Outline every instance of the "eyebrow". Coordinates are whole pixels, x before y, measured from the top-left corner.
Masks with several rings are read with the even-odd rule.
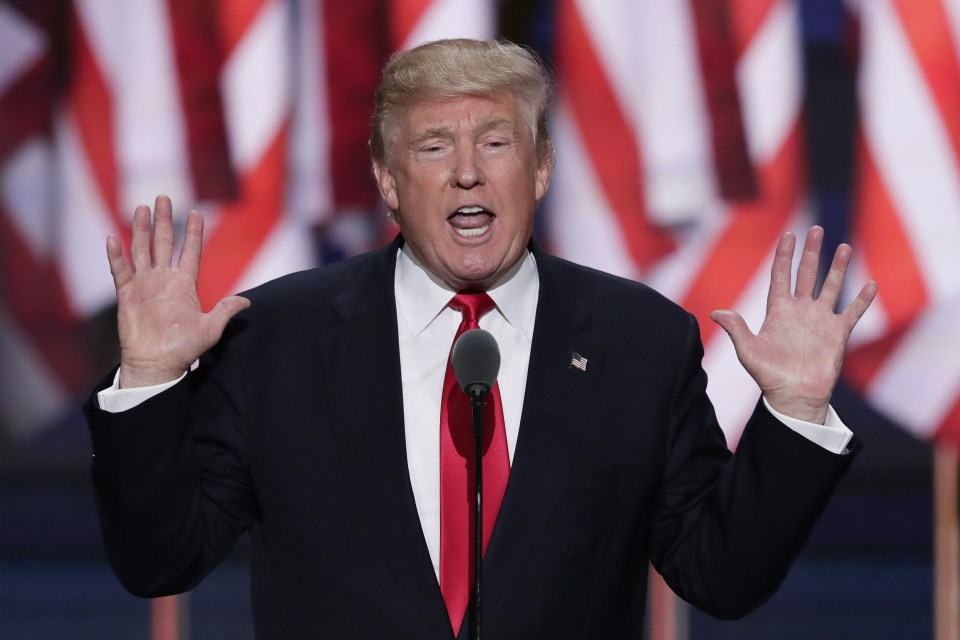
[[[450,127],[444,126],[442,127],[432,127],[425,130],[418,134],[410,141],[409,146],[414,146],[433,138],[449,136],[451,130]]]
[[[515,124],[511,119],[500,117],[493,117],[489,118],[485,118],[481,123],[479,129],[483,131],[496,130],[506,130],[516,134],[518,129]]]
[[[511,119],[499,117],[489,117],[482,120],[478,128],[479,132],[484,132],[494,130],[516,133],[518,129]],[[414,146],[434,138],[450,136],[451,130],[451,126],[439,126],[429,128],[416,135],[410,142],[408,146]]]

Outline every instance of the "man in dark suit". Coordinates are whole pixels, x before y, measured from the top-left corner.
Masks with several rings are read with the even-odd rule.
[[[691,316],[645,286],[564,262],[530,242],[535,208],[548,188],[554,158],[545,125],[547,82],[538,62],[520,47],[496,42],[442,41],[399,55],[388,64],[378,94],[370,142],[377,184],[401,232],[392,245],[338,264],[281,278],[201,313],[196,294],[203,220],[192,211],[178,265],[172,268],[171,203],[158,197],[152,226],[148,207],[137,208],[129,265],[115,237],[106,245],[118,295],[121,366],[86,406],[94,447],[94,481],[108,555],[123,584],[137,595],[153,596],[191,589],[227,554],[243,531],[252,537],[252,600],[258,638],[438,638],[466,637],[463,599],[451,594],[446,572],[442,460],[449,411],[442,393],[450,345],[461,321],[455,295],[489,297],[494,305],[478,322],[497,337],[503,357],[492,422],[510,473],[484,558],[484,634],[492,638],[640,638],[649,559],[682,597],[718,617],[742,616],[769,596],[782,580],[859,444],[828,407],[848,335],[877,292],[870,282],[843,313],[835,313],[851,249],[839,248],[819,297],[813,297],[823,230],[811,229],[791,292],[792,235],[782,237],[774,259],[767,318],[756,336],[733,311],[714,312],[763,394],[733,457],[729,455],[707,396],[698,326]]]

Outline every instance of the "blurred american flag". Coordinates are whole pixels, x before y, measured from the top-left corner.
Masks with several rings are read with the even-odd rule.
[[[494,36],[497,5],[493,0],[134,0],[0,0],[0,423],[11,440],[29,437],[71,402],[93,378],[85,322],[114,300],[102,243],[109,232],[126,238],[132,208],[162,192],[172,196],[179,221],[194,206],[207,214],[208,230],[201,290],[204,304],[283,272],[310,266],[318,259],[313,241],[318,229],[346,253],[361,251],[382,237],[380,206],[370,178],[366,144],[371,98],[383,61],[392,51],[441,36]],[[787,228],[800,233],[813,221],[804,164],[799,2],[788,0],[559,0],[537,4],[550,15],[559,93],[551,121],[559,161],[543,216],[546,245],[572,260],[648,282],[692,311],[701,322],[711,394],[732,447],[758,395],[725,337],[707,317],[714,308],[736,308],[756,330],[763,313],[769,262],[776,239]],[[960,0],[849,0],[860,27],[860,124],[853,240],[857,258],[855,282],[877,278],[881,295],[858,329],[845,376],[872,404],[921,437],[960,438],[960,253]]]
[[[919,437],[960,443],[960,186],[960,0],[863,0],[849,3],[859,21],[861,50],[859,85],[860,118],[855,243],[861,250],[860,272],[876,279],[881,286],[875,308],[857,337],[857,348],[848,359],[847,376],[869,402]]]
[[[758,389],[739,364],[729,339],[708,317],[713,309],[736,309],[756,331],[763,316],[770,261],[778,238],[785,230],[804,230],[811,220],[806,201],[801,122],[802,74],[797,6],[785,0],[687,0],[667,3],[654,0],[617,0],[597,4],[584,0],[561,1],[556,42],[560,91],[554,122],[559,161],[553,185],[549,225],[550,245],[573,260],[647,282],[695,314],[700,323],[711,396],[731,448],[758,399]]]
[[[207,220],[200,294],[206,308],[222,297],[284,273],[309,267],[317,261],[313,233],[327,227],[348,252],[360,251],[382,237],[371,229],[378,200],[370,177],[366,141],[373,94],[383,62],[393,50],[444,36],[493,37],[494,4],[487,0],[353,0],[346,2],[311,0],[0,0],[0,340],[0,424],[13,442],[27,438],[60,414],[93,379],[85,321],[115,301],[104,253],[105,237],[113,232],[129,243],[129,222],[136,204],[151,203],[158,192],[171,196],[180,223],[190,208],[200,208]]]

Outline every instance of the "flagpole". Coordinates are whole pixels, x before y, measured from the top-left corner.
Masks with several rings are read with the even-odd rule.
[[[934,497],[935,503],[934,528],[934,586],[935,640],[955,640],[960,637],[960,531],[958,527],[958,452],[948,445],[936,444],[934,451]]]
[[[189,634],[187,625],[188,619],[188,600],[186,594],[182,594],[151,599],[151,640],[189,640]]]
[[[651,566],[649,570],[648,605],[648,640],[687,640],[687,606],[681,599],[676,596],[657,571]]]

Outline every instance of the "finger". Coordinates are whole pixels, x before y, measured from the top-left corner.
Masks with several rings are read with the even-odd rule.
[[[835,309],[838,301],[842,292],[845,276],[852,252],[851,246],[845,244],[841,244],[836,251],[832,262],[821,289],[818,301],[828,306],[831,309]]]
[[[173,241],[173,227],[172,204],[169,197],[161,195],[156,198],[154,210],[153,255],[155,266],[170,267],[172,263]]]
[[[132,226],[132,238],[130,251],[133,269],[134,273],[149,268],[152,263],[151,258],[150,241],[151,231],[150,208],[145,205],[139,205],[135,210]]]
[[[852,330],[869,307],[877,295],[878,289],[878,284],[874,281],[868,281],[861,289],[857,296],[847,307],[842,314],[847,320],[850,331]]]
[[[793,256],[795,249],[795,236],[789,232],[785,232],[780,238],[777,245],[773,262],[771,268],[771,278],[768,293],[767,307],[769,308],[774,299],[791,295],[791,275]]]
[[[111,234],[107,239],[106,246],[107,256],[113,278],[115,283],[115,287],[118,289],[131,279],[133,275],[131,267],[123,256],[122,245],[120,241],[116,236]]]
[[[824,233],[822,227],[812,225],[807,234],[797,271],[796,290],[794,294],[798,297],[812,297],[815,290],[818,276],[820,256]]]
[[[244,309],[248,308],[251,304],[248,299],[240,296],[227,296],[219,301],[211,311],[207,315],[207,319],[211,333],[215,338],[214,343],[222,334],[224,329],[231,318]]]
[[[192,277],[195,284],[198,280],[201,255],[202,251],[203,217],[198,211],[193,210],[188,213],[183,246],[178,261],[178,269],[188,272]]]

